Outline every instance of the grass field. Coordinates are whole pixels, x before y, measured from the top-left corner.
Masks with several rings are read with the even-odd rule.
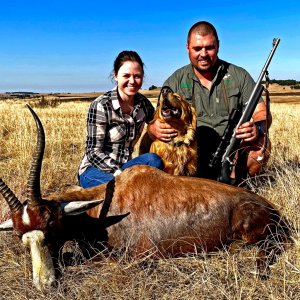
[[[33,288],[31,277],[31,266],[29,254],[23,247],[20,240],[9,232],[0,232],[0,299],[161,299],[300,299],[300,180],[300,99],[298,94],[286,88],[271,86],[272,99],[271,107],[273,122],[270,132],[272,143],[272,156],[263,174],[249,181],[250,188],[255,192],[267,198],[276,205],[292,225],[292,235],[295,242],[294,246],[289,245],[284,253],[272,268],[270,280],[264,281],[257,280],[253,273],[255,269],[255,248],[239,250],[232,253],[222,250],[209,256],[196,255],[178,259],[160,260],[155,268],[142,266],[144,260],[132,261],[125,254],[115,262],[106,257],[100,260],[101,255],[94,261],[90,261],[70,267],[64,268],[63,277],[58,283],[58,287],[42,293]],[[79,100],[76,94],[76,101],[60,101],[54,106],[39,107],[38,100],[0,100],[0,176],[20,198],[24,200],[27,176],[36,139],[36,132],[34,122],[24,103],[31,103],[42,120],[46,134],[46,149],[41,178],[43,195],[60,190],[77,183],[76,173],[84,151],[86,113],[89,102]],[[7,206],[0,195],[0,222],[6,219],[9,215]],[[158,92],[144,92],[155,101]]]

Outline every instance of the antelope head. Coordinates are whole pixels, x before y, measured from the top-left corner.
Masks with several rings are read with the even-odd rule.
[[[55,270],[53,256],[62,245],[64,240],[59,237],[60,230],[63,230],[62,218],[67,215],[73,215],[80,214],[102,202],[99,200],[87,201],[83,202],[79,201],[62,203],[42,199],[40,185],[40,177],[42,162],[45,146],[45,133],[41,121],[31,107],[27,105],[36,122],[37,131],[38,137],[28,180],[26,194],[26,200],[23,204],[11,190],[4,181],[0,178],[0,192],[9,206],[11,213],[11,218],[0,225],[0,230],[6,230],[13,229],[21,239],[24,245],[30,249],[32,261],[33,284],[39,289],[51,286],[55,283]]]

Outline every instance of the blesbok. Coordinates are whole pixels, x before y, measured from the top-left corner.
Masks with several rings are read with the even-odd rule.
[[[55,282],[55,266],[60,248],[67,239],[84,238],[89,242],[99,242],[99,245],[117,249],[125,249],[134,257],[151,253],[155,257],[173,257],[191,253],[215,251],[238,240],[250,245],[255,244],[259,246],[257,257],[258,274],[263,277],[268,274],[269,264],[274,262],[276,257],[282,250],[282,244],[289,236],[289,230],[277,209],[264,198],[246,190],[205,179],[170,175],[149,166],[137,166],[127,169],[110,182],[93,188],[54,194],[46,200],[42,200],[40,188],[40,174],[45,143],[45,138],[42,124],[34,112],[30,109],[36,121],[38,132],[38,141],[29,177],[26,203],[22,204],[4,182],[0,180],[0,191],[10,207],[14,230],[31,250],[34,284],[39,288],[51,285]],[[11,227],[11,223],[7,221],[1,228]],[[89,208],[87,214],[81,212]],[[73,209],[69,208],[73,203]],[[74,214],[68,217],[68,213]]]

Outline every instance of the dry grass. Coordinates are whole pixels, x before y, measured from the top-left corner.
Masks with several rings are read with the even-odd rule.
[[[115,260],[104,258],[100,259],[101,255],[95,260],[63,269],[63,277],[56,288],[42,293],[35,290],[32,285],[29,253],[25,250],[18,239],[8,232],[0,232],[0,299],[153,299],[300,299],[300,219],[299,215],[300,203],[300,187],[299,183],[300,173],[300,145],[300,104],[279,104],[271,105],[274,120],[270,133],[273,144],[272,158],[264,174],[250,182],[252,189],[261,195],[266,197],[278,206],[294,227],[293,234],[296,245],[288,248],[272,268],[271,278],[267,281],[256,280],[253,274],[256,248],[229,253],[223,250],[210,256],[199,257],[198,255],[179,259],[161,260],[155,266],[151,266],[148,261],[129,261],[125,255]],[[85,119],[88,102],[65,102],[53,108],[35,108],[44,125],[46,133],[46,149],[42,175],[43,194],[63,188],[68,185],[77,183],[76,172],[84,150],[85,128]],[[18,196],[24,197],[26,181],[36,136],[34,121],[22,101],[1,101],[0,106],[1,123],[0,128],[0,175]],[[5,219],[9,213],[2,197],[0,203],[0,221]]]

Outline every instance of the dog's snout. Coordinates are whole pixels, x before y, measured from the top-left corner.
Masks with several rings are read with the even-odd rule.
[[[171,104],[168,98],[166,96],[164,99],[163,97],[163,102],[162,103],[164,107],[170,107],[171,105]]]
[[[165,86],[161,89],[161,93],[162,99],[164,99],[168,98],[169,94],[172,94],[173,92],[171,88],[167,86]]]
[[[168,98],[168,94],[170,93],[167,92],[162,92],[162,99],[167,99]]]

